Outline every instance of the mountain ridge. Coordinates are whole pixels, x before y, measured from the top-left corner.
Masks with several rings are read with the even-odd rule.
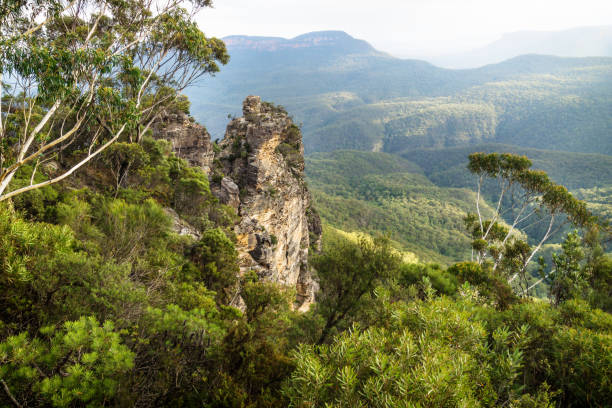
[[[243,51],[247,50],[258,51],[278,51],[290,49],[326,47],[343,46],[347,51],[385,55],[385,53],[378,51],[371,45],[367,41],[354,38],[344,31],[336,30],[328,30],[324,31],[316,31],[302,34],[292,38],[288,38],[269,36],[230,35],[222,38],[229,51]]]
[[[304,123],[304,144],[307,153],[340,149],[379,150],[398,152],[408,148],[447,147],[486,141],[540,148],[612,154],[612,146],[608,129],[612,128],[612,57],[571,58],[532,54],[518,56],[500,63],[474,69],[454,70],[437,67],[426,61],[401,59],[375,51],[369,44],[337,30],[303,34],[292,39],[237,36],[227,45],[233,58],[214,81],[201,88],[188,90],[187,94],[192,103],[192,114],[201,122],[206,124],[213,137],[222,137],[228,114],[236,115],[244,94],[256,94],[289,108],[298,123]]]
[[[602,26],[592,26],[576,27],[564,30],[546,31],[538,31],[530,30],[505,33],[498,39],[482,47],[460,53],[427,58],[427,60],[437,65],[449,68],[459,69],[474,68],[503,61],[519,55],[534,54],[574,57],[605,56],[612,56],[612,24]]]

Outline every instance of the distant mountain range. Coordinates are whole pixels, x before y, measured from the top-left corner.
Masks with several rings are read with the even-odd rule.
[[[452,70],[437,67],[424,61],[399,59],[376,50],[366,42],[335,30],[307,34],[291,39],[237,36],[226,38],[231,60],[214,79],[188,91],[194,116],[208,127],[215,138],[223,134],[228,114],[238,114],[237,108],[246,95],[253,94],[286,107],[303,126],[306,152],[327,151],[340,149],[379,150],[393,153],[412,148],[450,147],[487,141],[546,149],[612,154],[612,57],[568,58],[537,55],[524,55],[496,64],[470,70]]]
[[[582,27],[559,31],[522,31],[505,34],[498,40],[484,47],[463,53],[429,58],[427,60],[438,66],[450,68],[472,68],[500,62],[523,54],[535,54],[573,57],[612,56],[612,26],[602,26],[600,27]]]

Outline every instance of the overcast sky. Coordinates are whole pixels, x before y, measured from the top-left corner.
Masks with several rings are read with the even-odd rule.
[[[464,51],[484,45],[497,39],[504,33],[525,30],[558,30],[581,26],[612,25],[612,0],[368,0],[214,0],[214,9],[204,9],[197,18],[206,35],[221,37],[234,34],[284,37],[289,38],[308,32],[323,30],[343,30],[355,37],[366,40],[379,49],[398,56],[430,56]]]

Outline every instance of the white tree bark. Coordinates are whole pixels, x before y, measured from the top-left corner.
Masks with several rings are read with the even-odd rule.
[[[102,146],[87,156],[64,173],[61,175],[49,180],[36,184],[27,186],[10,192],[0,197],[0,202],[11,198],[19,194],[32,190],[44,187],[61,181],[71,175],[77,170],[103,151],[106,149],[119,138],[125,129],[127,124],[124,124],[116,134]]]

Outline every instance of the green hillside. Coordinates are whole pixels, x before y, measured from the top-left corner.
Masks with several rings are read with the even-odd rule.
[[[403,152],[401,156],[418,165],[435,184],[441,186],[466,187],[473,188],[474,182],[466,167],[468,155],[473,152],[506,152],[516,154],[525,155],[531,159],[534,164],[534,168],[546,171],[555,182],[565,185],[569,190],[576,190],[582,188],[604,187],[612,185],[612,156],[600,154],[574,153],[521,147],[492,143],[486,143],[477,145],[437,149],[416,149]]]
[[[371,234],[386,233],[405,250],[415,253],[421,261],[449,262],[466,257],[470,246],[463,220],[466,213],[474,211],[476,181],[466,168],[468,155],[474,151],[503,152],[525,155],[532,159],[534,168],[546,171],[555,182],[568,186],[577,197],[586,201],[591,211],[604,219],[609,219],[612,214],[612,157],[604,155],[570,153],[521,148],[497,144],[483,144],[475,146],[440,149],[420,149],[404,153],[402,157],[385,153],[350,151],[340,151],[312,154],[306,157],[306,169],[309,185],[314,195],[316,206],[324,222],[336,228],[349,232],[362,231]],[[491,186],[484,191],[484,198],[491,201],[495,192]],[[559,243],[569,230],[565,229],[550,241]],[[538,235],[540,231],[533,228],[526,232]]]
[[[508,79],[495,80],[443,96],[417,98],[409,96],[359,104],[363,100],[354,94],[344,93],[309,99],[296,107],[296,118],[304,117],[305,145],[309,151],[327,151],[344,148],[375,149],[378,145],[388,152],[401,152],[408,149],[446,147],[487,142],[495,142],[543,149],[612,154],[612,65],[596,65],[589,67],[573,67],[556,73],[511,75],[510,67],[519,61],[508,61],[499,73],[491,76],[507,76]],[[337,105],[330,105],[332,99]]]
[[[386,233],[405,250],[415,253],[421,261],[433,261],[446,263],[466,258],[471,243],[464,229],[463,217],[474,206],[475,194],[467,189],[442,188],[435,185],[425,177],[420,167],[404,159],[383,153],[348,151],[337,151],[329,153],[316,153],[305,158],[309,186],[315,198],[315,205],[324,222],[336,228],[346,231],[363,231],[373,235]]]
[[[476,179],[467,171],[468,154],[475,152],[505,152],[527,156],[533,163],[533,168],[543,170],[548,174],[553,181],[565,186],[580,199],[585,200],[590,210],[605,221],[610,219],[612,210],[612,156],[597,154],[563,152],[539,149],[523,148],[507,145],[489,143],[479,145],[437,149],[417,149],[404,152],[402,156],[420,167],[431,182],[440,187],[466,188],[474,191],[476,184]],[[490,186],[483,191],[485,198],[491,200],[497,192]],[[570,229],[565,229],[552,240],[559,243]]]

